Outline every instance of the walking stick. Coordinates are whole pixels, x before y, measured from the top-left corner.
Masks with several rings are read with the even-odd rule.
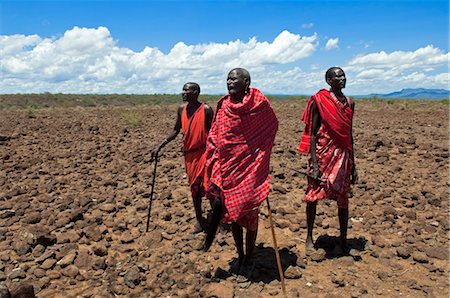
[[[156,173],[158,158],[158,152],[157,152],[154,157],[155,159],[153,175],[151,190],[151,194],[150,195],[148,209],[147,213],[147,217],[146,232],[148,232],[150,219],[151,207],[153,198],[155,182],[156,178]]]
[[[273,238],[274,247],[275,251],[276,258],[281,284],[283,295],[286,296],[286,293],[284,281],[284,277],[282,269],[281,262],[276,239],[275,232],[273,224],[271,210],[268,197],[266,198],[267,204],[269,217],[269,221]]]
[[[312,177],[308,172],[300,170],[294,169],[289,167],[285,167],[288,169],[303,175],[308,177]],[[319,181],[320,182],[325,183],[328,181],[320,178],[313,178],[314,179]]]

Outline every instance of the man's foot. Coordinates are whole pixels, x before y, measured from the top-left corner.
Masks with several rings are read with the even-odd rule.
[[[238,258],[236,258],[231,262],[229,272],[232,274],[239,274],[242,264],[242,260]]]
[[[226,243],[226,232],[220,224],[216,235],[217,241],[219,244],[220,245],[225,245]]]
[[[193,228],[191,232],[191,233],[196,234],[204,231],[204,227],[202,225],[199,221],[196,221],[196,223]]]
[[[308,256],[312,254],[315,250],[314,244],[312,240],[312,239],[307,238],[309,239],[306,240],[305,248],[305,252],[306,256]]]
[[[249,277],[251,276],[255,268],[255,264],[252,260],[248,259],[245,256],[244,261],[243,261],[239,271],[239,275],[242,275],[248,278]]]
[[[221,216],[222,212],[222,204],[220,200],[221,199],[215,199],[213,203],[212,204],[213,210],[210,222],[209,221],[208,227],[206,231],[206,235],[204,245],[204,251],[207,252],[211,246],[216,235],[217,230],[220,223]]]

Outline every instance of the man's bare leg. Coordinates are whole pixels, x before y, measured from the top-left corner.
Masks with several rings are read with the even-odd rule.
[[[247,228],[246,237],[246,253],[244,261],[248,263],[249,262],[250,262],[255,246],[255,244],[257,236],[257,229],[253,231],[248,229]]]
[[[314,250],[313,233],[313,229],[315,220],[316,212],[317,202],[307,202],[306,208],[307,222],[307,229],[306,248],[306,252],[307,254]]]
[[[206,230],[205,224],[203,219],[202,216],[201,196],[199,195],[195,196],[197,197],[193,197],[193,203],[195,211],[196,219],[196,225],[195,225],[193,233],[198,233],[203,231]]]
[[[212,200],[211,199],[212,213],[211,220],[208,227],[206,237],[205,236],[204,248],[203,248],[205,252],[208,251],[211,246],[216,234],[217,230],[219,226],[222,213],[222,203],[220,199],[221,198],[216,198]]]
[[[243,230],[241,226],[235,222],[233,222],[232,225],[232,232],[238,254],[238,263],[237,268],[233,268],[238,272],[243,262],[245,255],[244,256],[243,241]]]
[[[338,213],[340,228],[340,245],[343,252],[344,253],[348,253],[347,238],[348,216],[349,215],[348,208],[338,208]]]
[[[245,256],[239,270],[239,274],[248,278],[252,273],[254,269],[254,264],[252,261],[252,257],[255,246],[255,244],[257,236],[257,230],[252,231],[252,230],[247,229],[246,232],[246,245]]]

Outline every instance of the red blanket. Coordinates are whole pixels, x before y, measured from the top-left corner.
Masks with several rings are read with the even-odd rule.
[[[241,103],[231,102],[229,94],[219,100],[215,120],[209,133],[208,137],[206,153],[205,188],[208,196],[217,195],[217,189],[221,190],[221,196],[224,201],[225,210],[224,221],[236,221],[258,208],[261,203],[268,195],[270,187],[269,166],[270,156],[278,126],[278,121],[274,112],[267,99],[259,90],[251,88],[250,93],[246,95]]]
[[[204,104],[201,104],[199,108],[193,114],[190,119],[188,119],[186,110],[187,106],[184,107],[182,114],[182,131],[184,136],[183,139],[183,148],[185,156],[185,160],[186,172],[188,176],[189,184],[191,185],[199,178],[203,178],[205,165],[205,154],[207,134],[205,126]]]
[[[316,154],[318,162],[318,166],[321,173],[320,183],[308,177],[308,186],[304,200],[310,202],[330,198],[336,199],[340,208],[348,208],[348,192],[350,188],[350,176],[352,168],[352,158],[351,127],[353,112],[350,106],[350,102],[348,98],[346,103],[342,104],[333,97],[328,90],[323,89],[311,97],[301,119],[306,123],[298,151],[309,155],[310,151],[310,140],[312,129],[312,121],[311,104],[315,101],[319,111],[321,119],[321,125],[317,133]]]
[[[349,101],[347,104],[343,105],[333,98],[330,91],[323,89],[311,97],[306,108],[305,109],[301,119],[306,125],[303,133],[298,151],[302,153],[309,154],[310,148],[310,140],[312,125],[311,105],[313,101],[315,101],[320,114],[322,123],[325,127],[327,131],[338,147],[352,151],[351,136],[351,123],[353,115]]]

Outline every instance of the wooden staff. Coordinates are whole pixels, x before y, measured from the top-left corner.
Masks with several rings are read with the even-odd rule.
[[[288,169],[303,175],[309,177],[310,177],[323,183],[327,183],[327,180],[322,179],[318,177],[319,178],[315,178],[311,176],[308,172],[300,170],[294,169],[289,167],[285,167]]]
[[[148,232],[150,219],[151,207],[153,198],[155,182],[156,180],[156,173],[158,157],[158,152],[156,152],[154,159],[155,159],[153,175],[151,190],[151,194],[150,195],[148,208],[147,217],[146,232]]]
[[[279,255],[277,243],[272,218],[271,210],[268,197],[266,198],[267,204],[269,217],[269,221],[272,233],[274,246],[276,258],[277,265],[279,273],[281,284],[283,295],[286,296],[286,293],[284,281],[284,276],[281,264],[280,255]]]

